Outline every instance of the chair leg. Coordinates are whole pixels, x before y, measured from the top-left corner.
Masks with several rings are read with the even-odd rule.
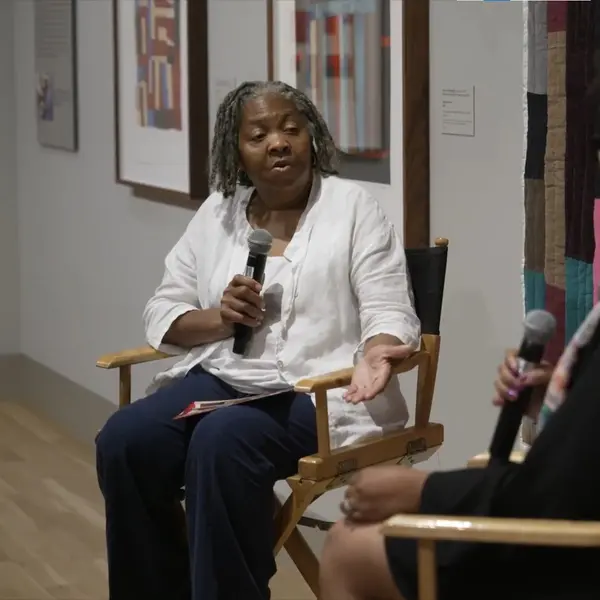
[[[274,548],[275,556],[284,547],[313,593],[318,597],[319,568],[318,560],[297,527],[299,521],[308,507],[318,495],[316,487],[311,482],[304,485],[292,485],[292,493],[283,505],[275,496],[275,513],[274,518],[275,522],[276,540]]]
[[[317,599],[319,596],[319,561],[297,527],[292,532],[285,543],[285,548],[304,579]]]
[[[273,552],[277,555],[293,531],[308,507],[312,502],[315,495],[311,486],[303,486],[292,489],[292,493],[277,513],[275,519],[275,525],[276,539]]]

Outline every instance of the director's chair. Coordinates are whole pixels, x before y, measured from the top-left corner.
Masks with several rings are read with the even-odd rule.
[[[437,582],[436,543],[446,541],[562,547],[573,547],[587,548],[600,547],[600,522],[536,519],[401,514],[392,517],[383,524],[382,533],[387,536],[413,539],[417,540],[418,574],[418,600],[437,600],[438,593]],[[469,460],[467,464],[472,468],[485,468],[489,459],[489,453],[482,453]],[[525,459],[526,450],[518,450],[511,453],[510,462],[520,463]]]
[[[299,460],[298,474],[286,479],[292,492],[283,505],[275,498],[275,521],[276,539],[274,547],[274,554],[285,548],[314,594],[318,595],[319,562],[298,529],[298,524],[327,530],[331,524],[317,519],[303,518],[304,514],[309,505],[326,492],[345,485],[357,470],[373,465],[406,463],[415,464],[429,458],[443,443],[443,426],[430,420],[440,347],[440,324],[448,251],[448,239],[438,238],[432,248],[406,249],[406,257],[412,283],[416,312],[420,319],[422,335],[420,349],[396,365],[393,370],[396,375],[418,368],[414,426],[359,443],[332,450],[330,444],[327,398],[327,391],[349,385],[354,371],[350,368],[299,381],[295,387],[295,391],[315,394],[318,453]],[[102,356],[96,363],[99,368],[119,369],[119,407],[131,403],[131,366],[170,357],[147,346]]]

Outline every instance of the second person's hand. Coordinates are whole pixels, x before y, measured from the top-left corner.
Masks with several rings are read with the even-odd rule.
[[[525,373],[519,376],[517,350],[508,350],[504,362],[498,367],[498,374],[495,384],[495,394],[493,400],[493,405],[502,406],[506,402],[513,401],[517,399],[521,390],[526,387],[535,388],[528,411],[529,415],[535,417],[539,411],[544,396],[553,371],[553,366],[549,363],[545,362]]]
[[[350,481],[340,508],[344,515],[351,521],[365,523],[375,523],[380,522],[398,513],[416,513],[420,508],[422,491],[429,473],[420,470],[394,465],[381,465],[366,468],[357,473]]]

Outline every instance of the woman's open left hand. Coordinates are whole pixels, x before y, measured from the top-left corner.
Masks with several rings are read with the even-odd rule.
[[[355,367],[352,380],[344,395],[345,400],[350,403],[355,404],[373,399],[385,389],[391,377],[392,369],[392,363],[410,356],[415,350],[409,345],[393,345],[381,344],[369,349]]]

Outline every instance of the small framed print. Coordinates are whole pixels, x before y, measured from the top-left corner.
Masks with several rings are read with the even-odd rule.
[[[116,180],[132,188],[134,195],[154,200],[196,207],[208,194],[209,128],[208,75],[208,0],[113,0],[114,32]]]

